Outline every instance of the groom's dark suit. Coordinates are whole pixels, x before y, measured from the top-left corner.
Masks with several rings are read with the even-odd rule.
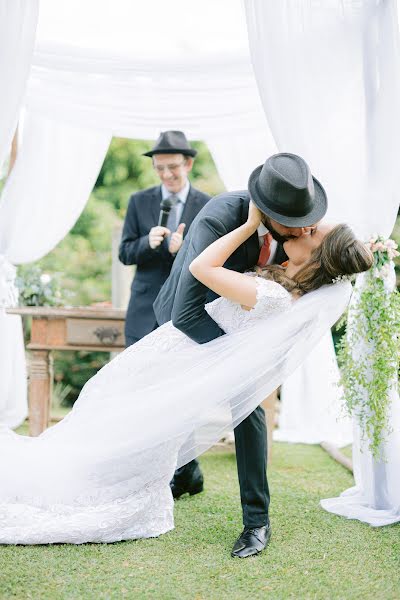
[[[214,241],[246,222],[248,214],[249,198],[248,190],[238,192],[224,193],[210,200],[193,221],[191,228],[176,258],[170,275],[161,290],[154,304],[154,309],[157,320],[160,325],[172,319],[174,326],[198,343],[205,343],[225,334],[205,310],[204,305],[216,297],[190,273],[189,266],[193,259]],[[236,454],[243,512],[243,519],[245,527],[260,527],[268,523],[269,490],[266,473],[267,441],[264,410],[259,407],[235,429]],[[260,252],[257,231],[233,253],[224,266],[238,272],[243,272],[252,268],[256,265]],[[278,245],[274,262],[279,263],[287,259],[282,247]]]

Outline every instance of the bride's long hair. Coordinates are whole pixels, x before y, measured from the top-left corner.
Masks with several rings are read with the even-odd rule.
[[[301,295],[315,290],[324,285],[329,284],[338,277],[345,275],[351,275],[369,270],[372,266],[374,261],[372,253],[366,245],[356,238],[351,228],[345,224],[338,224],[324,238],[319,247],[313,251],[310,258],[298,272],[291,279],[286,275],[284,267],[276,265],[268,266],[258,271],[262,277],[278,282],[289,291]]]

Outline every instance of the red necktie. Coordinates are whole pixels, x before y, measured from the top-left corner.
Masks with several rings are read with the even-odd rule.
[[[265,267],[267,264],[270,257],[270,254],[271,250],[270,245],[272,240],[272,236],[269,232],[263,236],[264,240],[263,244],[260,250],[259,258],[257,264],[260,267]]]

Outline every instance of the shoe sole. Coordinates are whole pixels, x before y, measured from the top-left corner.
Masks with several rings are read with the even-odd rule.
[[[189,496],[193,496],[202,492],[203,492],[204,488],[203,485],[200,489],[200,487],[185,491],[183,493],[173,497],[176,500],[180,498],[186,494],[189,494]]]

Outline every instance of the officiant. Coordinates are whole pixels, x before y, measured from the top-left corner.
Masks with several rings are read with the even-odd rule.
[[[193,187],[188,178],[197,152],[190,145],[184,133],[180,131],[166,131],[161,133],[153,148],[143,155],[152,159],[153,167],[160,180],[161,184],[133,194],[130,199],[125,219],[119,251],[119,260],[126,265],[136,265],[136,273],[131,286],[131,294],[125,322],[125,337],[127,346],[135,343],[158,326],[153,309],[153,303],[170,272],[176,255],[193,220],[211,197]],[[158,226],[161,201],[168,198],[172,204],[166,227]]]

